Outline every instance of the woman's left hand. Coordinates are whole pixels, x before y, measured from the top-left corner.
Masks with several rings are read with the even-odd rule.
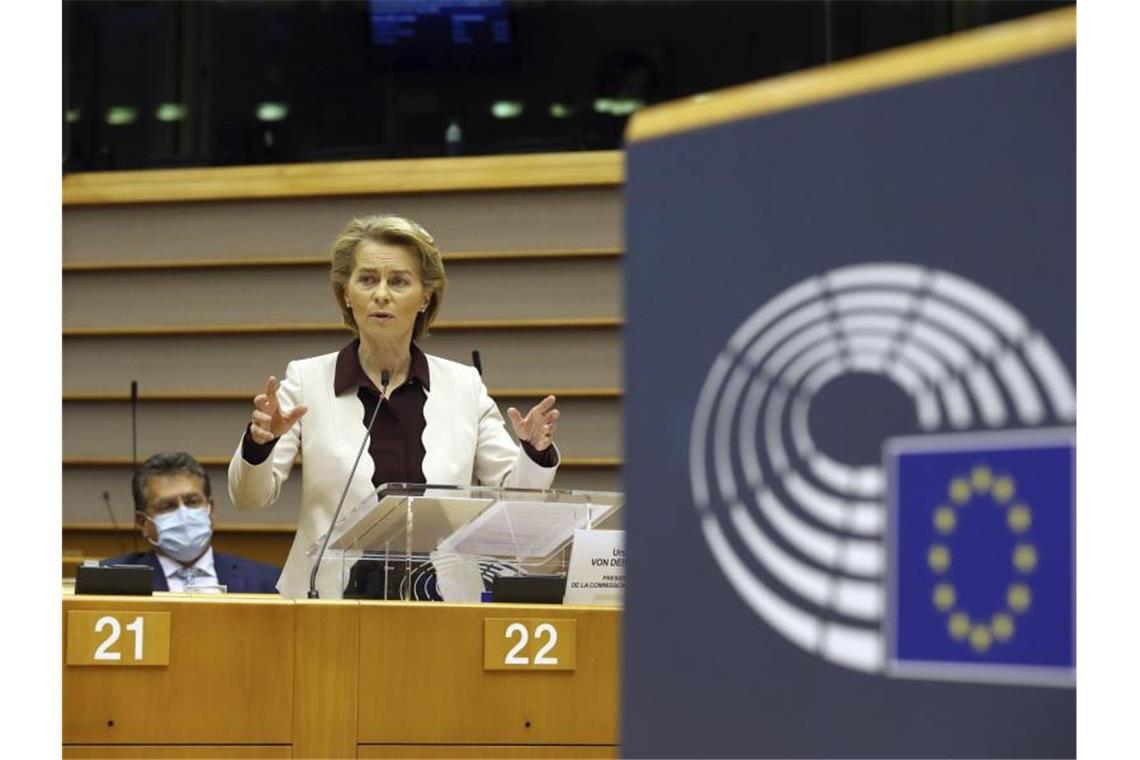
[[[532,408],[524,418],[515,407],[508,408],[507,413],[516,434],[520,441],[525,441],[538,451],[542,451],[548,448],[553,442],[553,435],[555,428],[555,424],[560,415],[559,410],[555,409],[556,397],[550,394],[538,404]]]

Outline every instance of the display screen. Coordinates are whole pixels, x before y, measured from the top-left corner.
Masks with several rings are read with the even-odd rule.
[[[371,41],[382,61],[397,65],[471,65],[503,63],[511,58],[513,37],[508,4],[505,0],[371,0],[369,4]]]

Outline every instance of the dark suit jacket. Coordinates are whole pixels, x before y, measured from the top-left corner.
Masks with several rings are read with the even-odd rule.
[[[280,568],[232,555],[222,554],[214,551],[215,570],[219,583],[225,585],[229,593],[277,593],[276,584],[281,572]],[[102,561],[102,565],[138,564],[151,566],[154,570],[154,591],[169,591],[165,574],[154,550],[148,552],[124,555]]]

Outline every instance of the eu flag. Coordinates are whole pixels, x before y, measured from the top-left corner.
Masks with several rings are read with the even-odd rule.
[[[1011,682],[1072,684],[1075,664],[1074,435],[1070,428],[903,438],[887,442],[885,461],[889,479],[888,663],[893,674],[906,676]]]

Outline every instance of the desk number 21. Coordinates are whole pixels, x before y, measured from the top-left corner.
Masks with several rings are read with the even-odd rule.
[[[121,624],[115,617],[107,615],[100,618],[96,621],[94,629],[97,634],[108,628],[110,629],[109,635],[97,648],[94,655],[94,660],[106,660],[117,661],[122,659],[122,654],[118,651],[109,650],[119,639],[121,635]],[[138,616],[131,623],[125,626],[126,630],[132,632],[134,640],[134,660],[143,660],[143,631],[144,621],[143,616]]]

